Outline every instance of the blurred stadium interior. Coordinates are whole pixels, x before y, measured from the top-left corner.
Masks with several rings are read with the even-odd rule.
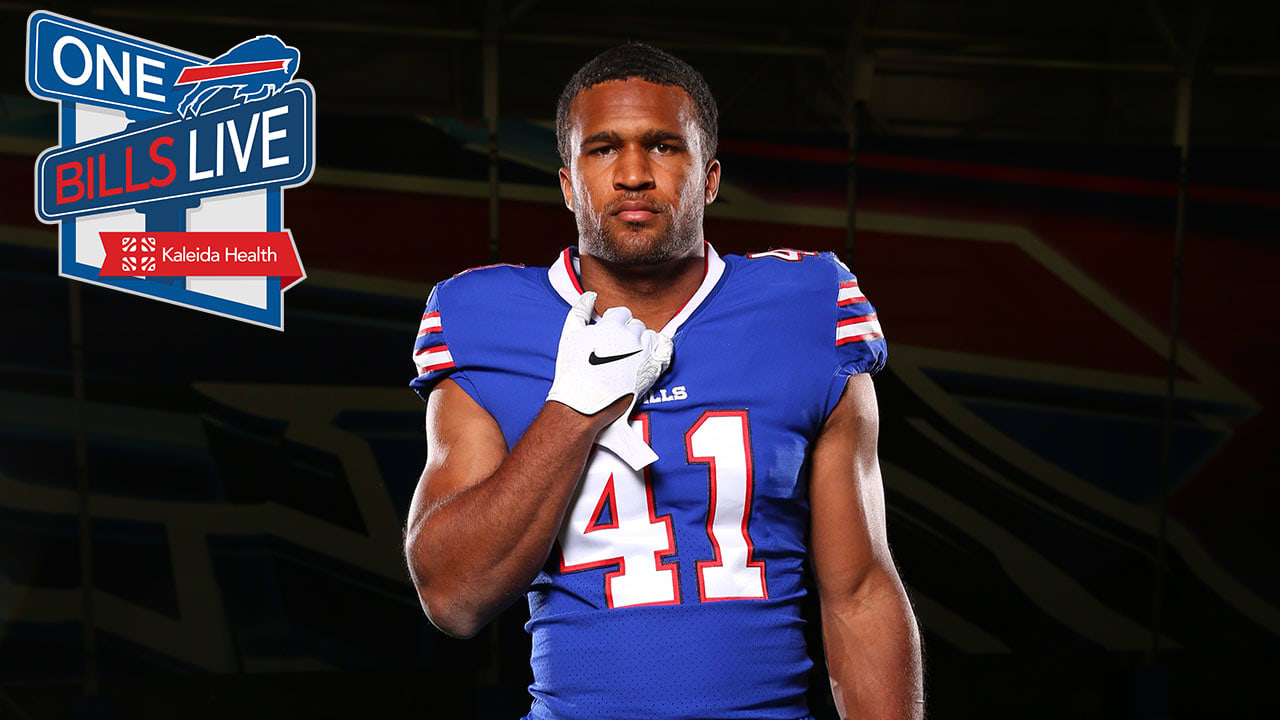
[[[37,222],[30,202],[35,154],[57,143],[56,106],[29,96],[19,79],[29,4],[1,1],[0,201],[0,330],[0,718],[345,715],[515,719],[527,711],[528,649],[523,602],[471,642],[437,633],[423,616],[400,558],[401,528],[424,455],[421,404],[408,388],[412,335],[433,282],[496,260],[545,266],[576,234],[555,182],[554,99],[578,65],[609,45],[638,39],[674,52],[704,73],[719,103],[724,188],[706,218],[707,237],[722,254],[791,247],[842,252],[879,310],[891,355],[877,382],[891,545],[923,626],[930,717],[1143,718],[1274,717],[1280,702],[1264,689],[1280,670],[1280,595],[1275,564],[1280,384],[1276,380],[1280,204],[1280,4],[1153,0],[1059,3],[904,1],[595,4],[575,1],[288,3],[231,1],[212,6],[76,2],[46,8],[211,58],[255,34],[274,33],[302,52],[298,74],[317,88],[317,171],[309,186],[285,192],[285,224],[295,235],[309,279],[288,293],[285,334],[59,279],[54,228]],[[811,679],[815,718],[835,717],[820,662]],[[811,651],[821,655],[813,612]]]

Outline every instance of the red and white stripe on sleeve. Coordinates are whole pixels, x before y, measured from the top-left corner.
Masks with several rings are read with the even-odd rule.
[[[840,283],[837,296],[836,346],[850,343],[871,341],[883,338],[883,334],[874,309],[859,287],[856,277]]]
[[[848,343],[867,341],[882,338],[883,334],[875,313],[838,320],[836,330],[836,346]]]
[[[422,317],[417,336],[419,339],[430,333],[437,333],[442,332],[442,325],[439,312],[426,312]]]
[[[414,355],[414,361],[420,375],[426,374],[433,371],[455,367],[451,354],[445,344],[416,351]]]
[[[455,367],[454,362],[447,346],[444,342],[442,322],[439,311],[424,313],[420,322],[413,358],[419,377],[435,371]]]
[[[837,306],[842,307],[858,303],[867,302],[867,299],[858,288],[858,282],[856,278],[840,284],[838,293]]]

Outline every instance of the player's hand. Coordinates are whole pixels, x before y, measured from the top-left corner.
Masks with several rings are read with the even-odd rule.
[[[598,322],[589,323],[597,294],[587,291],[568,313],[559,342],[555,376],[546,400],[559,402],[585,415],[594,415],[626,395],[633,395],[631,405],[613,424],[622,423],[620,428],[608,427],[597,439],[598,443],[612,450],[638,470],[658,458],[627,424],[630,410],[669,365],[672,354],[672,341],[656,332],[648,329],[623,306],[607,309]]]
[[[585,415],[594,415],[626,395],[641,396],[667,367],[671,359],[672,347],[670,340],[644,326],[642,322],[633,318],[627,307],[608,308],[597,323],[589,323],[597,294],[587,291],[570,310],[564,323],[557,353],[555,376],[546,400],[559,402]]]

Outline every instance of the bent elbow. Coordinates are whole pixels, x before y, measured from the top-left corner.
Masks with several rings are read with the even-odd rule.
[[[436,628],[445,634],[455,638],[464,640],[473,638],[484,627],[484,623],[478,622],[469,618],[461,617],[456,614],[434,613],[428,610],[427,617]]]
[[[486,624],[474,614],[461,607],[447,596],[433,591],[426,586],[418,585],[417,589],[421,605],[428,620],[438,629],[449,636],[461,639],[473,638]]]
[[[419,545],[421,538],[415,533],[407,530],[404,550],[410,579],[414,587],[425,615],[436,628],[450,636],[465,639],[473,637],[484,625],[465,611],[464,604],[458,601],[457,595],[442,578],[435,573],[429,563],[423,562],[424,553]]]

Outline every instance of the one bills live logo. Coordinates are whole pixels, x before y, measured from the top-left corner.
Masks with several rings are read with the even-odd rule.
[[[37,10],[28,18],[26,80],[32,95],[59,103],[59,145],[40,154],[35,167],[35,211],[42,221],[59,225],[59,272],[63,276],[276,329],[283,329],[283,293],[305,277],[292,235],[283,226],[283,190],[307,183],[314,169],[315,101],[311,84],[296,78],[300,52],[273,35],[258,35],[211,59],[49,12]]]

